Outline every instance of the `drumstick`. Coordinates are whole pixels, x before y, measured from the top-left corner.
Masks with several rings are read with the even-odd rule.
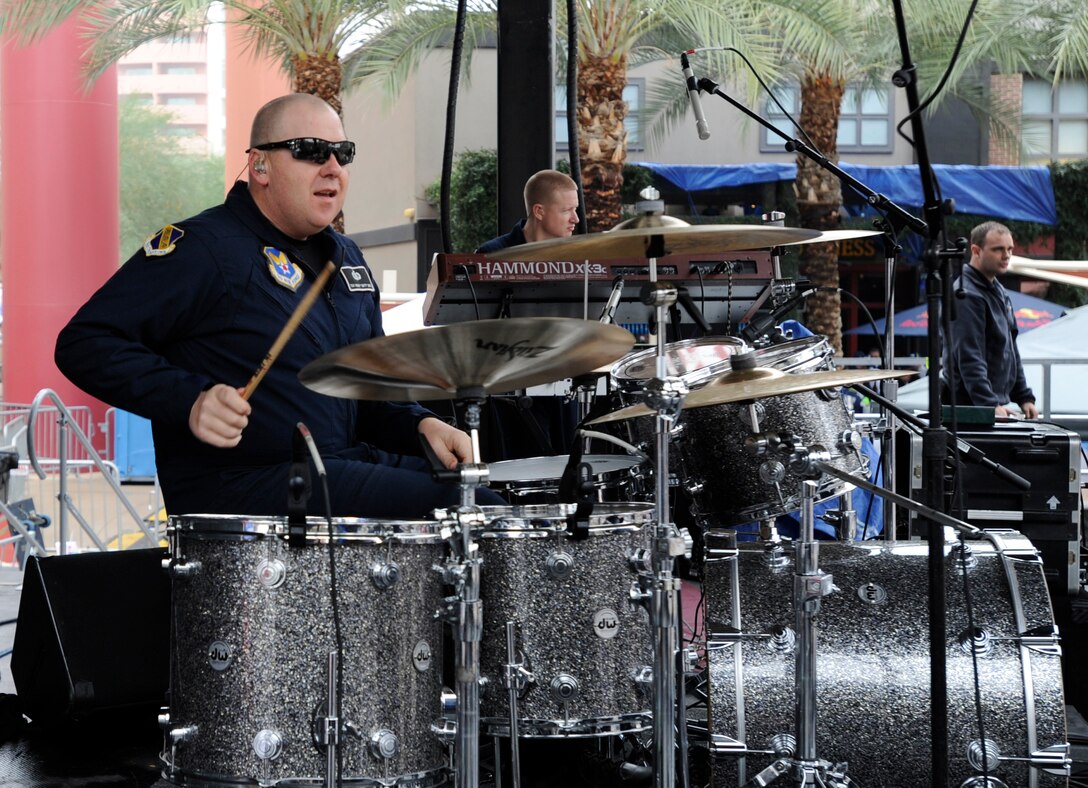
[[[247,384],[242,394],[243,399],[248,400],[254,391],[310,309],[331,275],[336,269],[336,265],[330,260],[323,269],[298,304],[257,369]]]

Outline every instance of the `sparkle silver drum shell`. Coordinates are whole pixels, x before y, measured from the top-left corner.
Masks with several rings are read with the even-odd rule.
[[[753,455],[744,442],[754,431],[788,433],[809,450],[823,449],[829,453],[831,464],[848,473],[862,476],[868,472],[867,458],[861,450],[860,438],[838,388],[762,398],[752,403],[730,403],[683,410],[681,421],[683,431],[677,447],[694,516],[706,527],[724,527],[782,515],[800,509],[802,478],[779,458]],[[754,351],[758,364],[793,374],[833,369],[831,348],[823,337],[808,337]],[[848,490],[848,484],[837,478],[825,474],[817,480],[817,500],[823,500]]]
[[[947,588],[948,785],[1066,786],[1069,765],[1060,648],[1041,562],[1031,543],[1016,531],[992,531],[983,539],[969,540],[966,557],[957,542],[944,545]],[[930,673],[926,542],[870,543],[820,542],[818,568],[832,577],[833,593],[821,598],[816,618],[816,757],[831,764],[846,762],[851,785],[911,788],[931,784]],[[711,746],[715,788],[745,785],[790,745],[795,732],[795,666],[797,645],[793,601],[795,570],[793,550],[768,543],[736,543],[733,532],[709,531],[705,579]],[[981,738],[975,708],[974,659],[977,663],[985,739]],[[970,588],[974,630],[968,623],[963,563]],[[994,782],[983,781],[983,764]]]
[[[718,336],[684,340],[666,344],[664,351],[667,375],[681,378],[690,390],[699,388],[712,379],[731,369],[729,358],[734,354],[748,351],[749,347],[740,339],[727,336]],[[646,384],[656,377],[657,348],[648,348],[625,356],[615,363],[610,372],[611,390],[609,396],[609,409],[614,410],[631,405],[642,403]],[[652,415],[611,423],[596,425],[595,429],[617,436],[649,455],[654,457],[655,419]],[[670,484],[685,475],[681,456],[674,445],[670,450]],[[682,422],[672,429],[674,441],[682,440],[684,429]],[[645,489],[652,492],[652,483],[646,483]]]
[[[324,519],[308,518],[304,545],[289,546],[287,519],[220,515],[190,515],[170,518],[172,593],[170,708],[164,727],[163,777],[181,785],[321,785],[326,773],[326,750],[315,743],[321,719],[327,715],[329,653],[337,650],[330,596],[329,530]],[[436,522],[335,519],[332,524],[342,639],[342,714],[347,728],[339,740],[343,782],[355,786],[438,786],[452,781],[442,746],[431,726],[441,715],[443,628],[434,615],[442,603],[442,580],[432,567],[442,561],[447,549]]]
[[[481,727],[492,735],[510,736],[509,693],[504,682],[508,663],[506,621],[515,624],[515,661],[525,668],[517,700],[519,737],[554,738],[603,736],[647,729],[651,724],[652,638],[647,610],[631,596],[639,581],[630,559],[649,546],[653,505],[629,502],[594,504],[586,539],[575,539],[567,529],[567,515],[575,511],[574,505],[509,507],[483,507],[486,524],[477,535],[483,564],[481,586],[484,620],[481,644]]]

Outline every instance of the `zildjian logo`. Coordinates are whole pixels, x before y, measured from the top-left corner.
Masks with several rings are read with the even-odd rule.
[[[476,338],[476,345],[478,349],[491,351],[498,355],[507,355],[511,361],[517,358],[538,358],[550,351],[555,350],[556,346],[533,346],[528,344],[528,340],[522,340],[512,344],[505,344]]]

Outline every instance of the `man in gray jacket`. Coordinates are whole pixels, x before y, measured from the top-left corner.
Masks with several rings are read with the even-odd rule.
[[[1013,250],[1013,238],[1008,228],[996,222],[987,222],[973,228],[970,240],[971,258],[952,287],[958,291],[962,288],[963,298],[956,302],[951,337],[946,338],[942,369],[942,400],[950,402],[950,380],[954,380],[956,405],[994,406],[997,417],[1010,416],[1009,403],[1016,403],[1027,419],[1039,418],[1034,395],[1027,384],[1016,341],[1018,331],[1012,304],[997,276],[1006,272]]]

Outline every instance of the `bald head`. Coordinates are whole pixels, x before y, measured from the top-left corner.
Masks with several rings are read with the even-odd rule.
[[[336,114],[334,109],[322,99],[314,95],[306,93],[292,93],[269,101],[256,113],[251,127],[250,148],[285,138],[282,131],[285,118],[304,108],[316,113],[323,111]]]

